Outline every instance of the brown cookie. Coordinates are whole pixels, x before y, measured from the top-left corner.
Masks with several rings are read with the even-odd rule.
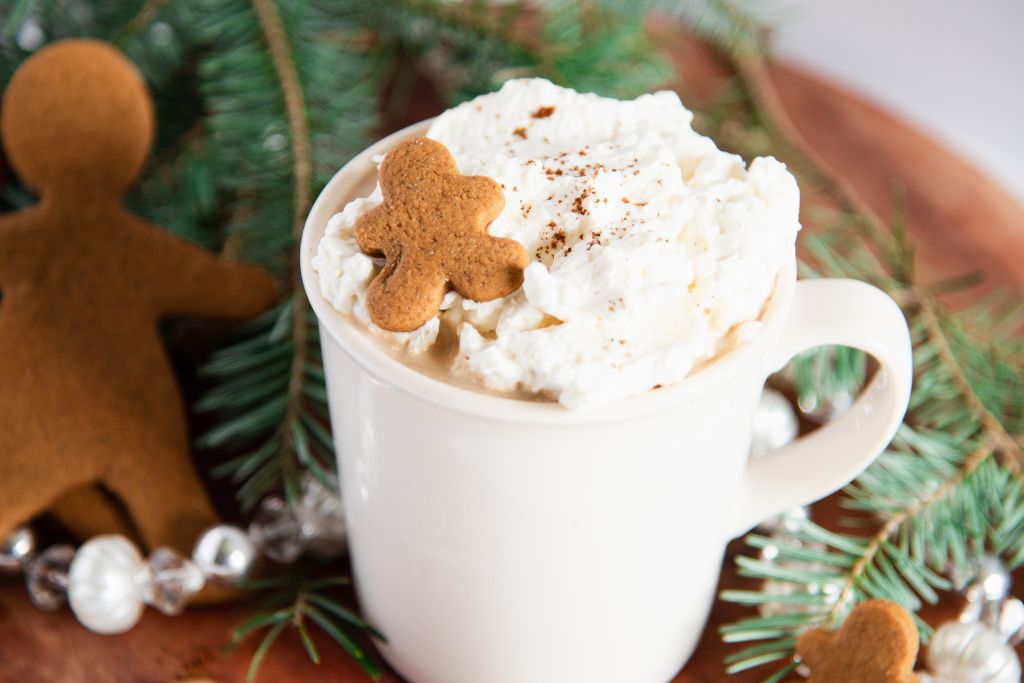
[[[368,287],[367,305],[373,322],[387,330],[403,332],[417,329],[437,313],[449,285],[464,297],[477,301],[487,301],[510,294],[521,286],[528,256],[521,245],[513,240],[487,235],[486,226],[499,215],[504,205],[504,195],[496,182],[484,176],[462,176],[448,150],[440,143],[424,137],[403,142],[386,154],[379,170],[384,203],[363,214],[355,224],[355,236],[364,254],[385,257],[385,266]]]
[[[918,633],[913,619],[907,611],[895,603],[878,600],[869,600],[858,605],[849,615],[839,630],[834,632],[823,629],[813,629],[802,634],[796,644],[797,653],[812,672],[807,683],[917,683],[918,679],[913,670],[918,650]]]
[[[154,132],[153,104],[137,69],[110,45],[93,40],[67,40],[45,48],[26,61],[10,81],[0,111],[0,132],[11,169],[42,198],[36,205],[0,218],[0,535],[50,509],[82,535],[135,529],[148,549],[167,544],[188,555],[199,533],[218,519],[192,466],[183,402],[159,333],[159,320],[170,315],[212,316],[239,319],[255,315],[272,305],[276,290],[268,274],[249,266],[227,263],[126,211],[121,200],[143,166]],[[121,507],[130,519],[118,521]]]

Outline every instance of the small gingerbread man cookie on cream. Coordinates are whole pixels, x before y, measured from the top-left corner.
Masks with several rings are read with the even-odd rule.
[[[525,249],[515,240],[490,236],[485,229],[500,213],[505,205],[502,190],[494,180],[481,176],[463,176],[445,145],[428,138],[415,138],[399,145],[386,154],[379,171],[383,203],[361,216],[355,224],[355,236],[361,250],[369,256],[384,257],[385,265],[369,286],[366,303],[372,320],[381,328],[396,332],[411,332],[429,321],[438,311],[449,286],[468,299],[484,302],[506,296],[520,287],[528,260]]]

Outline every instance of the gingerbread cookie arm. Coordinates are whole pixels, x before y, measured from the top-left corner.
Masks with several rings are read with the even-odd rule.
[[[796,645],[796,650],[804,664],[810,667],[814,671],[816,666],[826,658],[829,650],[834,644],[836,640],[836,634],[822,629],[812,629],[801,634]]]
[[[354,226],[354,235],[361,250],[366,255],[378,257],[383,256],[386,245],[391,241],[388,222],[389,220],[387,207],[383,204],[369,210],[358,219]]]
[[[227,262],[158,228],[150,226],[139,226],[144,229],[149,253],[158,255],[154,258],[151,280],[159,289],[154,293],[162,313],[243,319],[267,310],[276,301],[276,291],[272,278],[263,270],[251,265]]]

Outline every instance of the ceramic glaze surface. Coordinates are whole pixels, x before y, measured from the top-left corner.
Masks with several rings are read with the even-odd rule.
[[[574,415],[555,403],[531,402],[480,394],[430,378],[404,366],[332,308],[321,295],[309,262],[330,216],[374,179],[372,156],[425,129],[426,122],[392,135],[358,156],[329,183],[311,211],[301,246],[303,279],[321,323],[324,361],[357,589],[367,618],[389,638],[381,653],[411,683],[666,683],[682,667],[697,643],[713,598],[725,543],[772,513],[819,498],[844,485],[877,457],[898,426],[908,403],[911,374],[910,341],[903,315],[889,297],[865,284],[840,279],[796,283],[794,266],[786,269],[764,314],[764,332],[676,386],[621,401],[609,409]],[[763,458],[747,463],[753,413],[765,378],[801,350],[824,344],[842,344],[863,349],[878,358],[882,369],[852,409],[838,421]]]

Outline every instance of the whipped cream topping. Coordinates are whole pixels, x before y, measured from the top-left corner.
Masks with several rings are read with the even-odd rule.
[[[452,326],[459,347],[450,372],[472,377],[494,390],[518,390],[550,396],[572,410],[588,408],[683,380],[695,367],[758,333],[759,317],[781,269],[794,259],[800,194],[794,177],[774,158],[755,158],[747,168],[739,156],[720,151],[710,139],[692,131],[692,115],[673,92],[660,92],[625,102],[577,92],[537,79],[510,80],[500,90],[455,107],[436,118],[426,135],[448,146],[463,175],[488,175],[503,186],[506,203],[502,214],[487,228],[491,234],[519,240],[531,257],[521,290],[491,302],[474,302],[449,291],[438,316],[414,332],[399,334],[382,331],[371,322],[365,304],[366,289],[381,266],[360,252],[352,231],[357,217],[381,201],[380,186],[368,197],[354,200],[331,219],[313,262],[324,294],[334,307],[412,353],[422,353],[435,343],[442,325]]]

